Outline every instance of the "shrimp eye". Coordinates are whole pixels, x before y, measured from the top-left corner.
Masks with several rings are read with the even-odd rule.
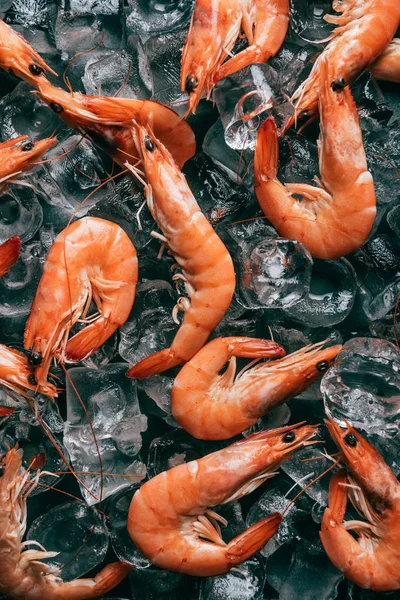
[[[153,151],[155,146],[153,141],[152,140],[148,135],[144,140],[144,145],[147,150],[151,152]]]
[[[349,446],[351,447],[355,447],[357,444],[357,439],[354,435],[353,433],[349,433],[344,439],[345,443]]]
[[[334,92],[340,91],[344,89],[346,87],[346,83],[343,77],[340,77],[332,82],[331,87]]]
[[[283,436],[282,441],[286,443],[288,443],[292,442],[296,439],[296,435],[294,431],[289,431]]]
[[[317,363],[316,368],[319,372],[325,372],[329,367],[329,362],[325,360]]]
[[[36,76],[37,76],[41,75],[44,71],[45,70],[41,67],[33,63],[29,65],[29,69],[32,74]]]
[[[57,114],[58,114],[62,113],[64,109],[63,108],[61,105],[55,102],[51,102],[50,104],[50,108]]]
[[[192,77],[187,76],[186,82],[185,89],[187,93],[191,93],[196,90],[196,89],[198,86],[198,82],[196,78],[192,76]]]
[[[31,374],[28,376],[28,380],[29,384],[34,385],[36,385],[37,382],[36,381],[34,374]]]
[[[42,360],[42,356],[41,352],[32,352],[29,356],[28,361],[29,365],[33,366],[37,366],[41,364]]]
[[[22,147],[22,151],[27,152],[31,151],[34,147],[34,143],[30,142],[28,142]]]

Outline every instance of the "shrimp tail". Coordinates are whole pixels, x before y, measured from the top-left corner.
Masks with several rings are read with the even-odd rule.
[[[20,238],[16,235],[0,245],[0,277],[7,273],[17,260],[19,255],[21,244]]]
[[[260,550],[277,531],[282,521],[282,515],[279,513],[274,513],[254,524],[232,540],[228,545],[227,550],[227,555],[233,566],[239,564],[246,560]]]
[[[183,360],[178,356],[170,348],[166,348],[151,355],[140,361],[129,369],[127,373],[128,377],[140,379],[149,377],[179,365]]]
[[[95,352],[115,331],[117,327],[117,323],[111,322],[106,318],[101,317],[74,335],[67,343],[65,351],[65,359],[72,361],[79,361],[83,360]]]
[[[254,156],[255,169],[261,176],[261,180],[266,181],[276,179],[277,175],[279,155],[279,143],[276,123],[273,117],[269,117],[262,125],[258,131],[257,137],[255,157]]]
[[[97,574],[94,579],[86,578],[78,579],[68,582],[61,583],[55,590],[54,598],[59,599],[69,598],[67,600],[82,600],[100,597],[107,593],[118,585],[128,574],[134,567],[128,564],[120,562],[115,562],[108,565]]]

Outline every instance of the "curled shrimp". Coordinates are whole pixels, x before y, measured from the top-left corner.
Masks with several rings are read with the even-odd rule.
[[[0,20],[0,67],[5,70],[13,72],[16,76],[21,78],[36,87],[42,81],[46,80],[45,70],[57,76],[57,72],[53,71],[28,42],[18,33],[2,20]]]
[[[5,241],[1,246],[0,244],[0,277],[7,273],[17,260],[19,255],[21,244],[20,238],[17,235]]]
[[[181,77],[181,89],[189,94],[188,112],[194,112],[204,92],[209,96],[216,81],[241,69],[254,62],[265,62],[277,53],[283,42],[287,31],[289,18],[289,0],[196,0],[189,32],[182,56]],[[250,45],[234,56],[231,51],[238,37],[242,28]],[[222,64],[228,56],[232,57]]]
[[[305,390],[327,370],[342,347],[334,346],[323,349],[324,342],[305,347],[283,358],[244,369],[235,379],[236,363],[236,356],[251,358],[269,358],[284,355],[284,349],[272,341],[253,338],[232,337],[214,339],[201,349],[190,361],[185,364],[175,379],[171,394],[172,414],[181,426],[193,436],[202,439],[227,439],[244,431],[256,423],[258,419],[278,405],[288,401]],[[228,369],[220,376],[219,372],[229,360]]]
[[[130,368],[127,376],[141,378],[159,373],[190,359],[203,345],[230,305],[235,285],[235,274],[232,260],[227,249],[201,211],[183,175],[168,150],[145,128],[141,127],[139,132],[142,154],[142,160],[145,177],[148,183],[145,187],[146,200],[151,213],[162,233],[156,235],[170,250],[182,272],[174,275],[173,279],[183,281],[190,299],[183,297],[179,299],[173,314],[175,320],[178,310],[184,310],[183,321],[170,347],[149,356]],[[126,167],[131,168],[127,162]]]
[[[7,452],[2,462],[2,474],[0,478],[0,553],[2,557],[2,567],[0,573],[0,592],[13,600],[83,600],[102,596],[121,582],[133,567],[117,562],[108,565],[93,578],[85,578],[64,582],[58,577],[50,572],[51,568],[41,561],[46,558],[54,557],[58,552],[48,552],[43,549],[26,549],[26,545],[35,542],[21,542],[26,529],[27,507],[27,497],[35,485],[27,481],[29,474],[28,470],[20,473],[22,464],[22,451],[14,448]]]
[[[140,152],[136,129],[137,125],[147,126],[151,127],[157,137],[169,150],[180,167],[194,155],[196,146],[193,132],[189,125],[171,109],[154,101],[112,97],[90,96],[75,92],[68,92],[45,82],[40,86],[38,94],[61,119],[70,127],[87,136],[114,159],[117,164],[123,167],[128,154],[137,160],[140,156]]]
[[[211,508],[217,505],[228,503],[252,492],[273,475],[283,461],[288,459],[296,449],[315,443],[307,441],[317,433],[317,427],[300,424],[255,433],[223,449],[196,460],[180,465],[162,473],[146,482],[133,496],[128,515],[128,532],[140,551],[155,565],[162,568],[197,576],[213,576],[225,573],[257,552],[277,532],[282,518],[280,513],[274,513],[251,526],[228,543],[222,539],[219,523],[226,525],[226,521]]]
[[[357,109],[349,88],[334,92],[330,86],[332,66],[325,61],[320,61],[320,93],[319,102],[321,123],[318,147],[321,180],[316,179],[318,187],[306,184],[288,183],[284,185],[277,179],[278,159],[278,139],[275,121],[271,118],[267,119],[258,132],[256,145],[254,170],[256,195],[262,209],[281,236],[302,242],[315,258],[333,259],[355,251],[366,241],[373,225],[376,213],[376,203],[373,178],[368,169]],[[302,196],[302,202],[296,201],[295,194]]]
[[[19,395],[25,396],[27,390],[48,396],[53,399],[57,394],[57,389],[53,384],[47,381],[40,385],[36,383],[32,367],[29,363],[26,355],[12,348],[0,344],[0,386],[12,391]]]
[[[339,90],[350,84],[380,56],[393,37],[400,23],[400,3],[396,0],[333,0],[333,9],[341,14],[337,16],[325,15],[324,20],[337,26],[329,37],[329,43],[317,59],[308,78],[301,84],[292,96],[292,100],[295,104],[295,114],[286,125],[287,129],[301,113],[306,112],[309,116],[317,112],[319,103],[319,84],[321,64],[327,60],[331,66],[329,83],[335,90]]]
[[[371,65],[370,70],[373,76],[378,79],[398,83],[400,83],[400,38],[394,38],[390,44],[385,49],[378,59]]]
[[[138,274],[136,250],[126,233],[116,224],[99,218],[87,217],[73,223],[58,235],[48,254],[25,330],[24,347],[31,352],[31,361],[36,367],[35,376],[38,384],[43,385],[46,381],[50,363],[53,357],[59,360],[79,361],[90,355],[104,343],[128,318],[134,301]],[[68,340],[71,329],[80,320],[89,324]],[[98,312],[94,315],[86,317],[92,301],[96,304]]]
[[[36,162],[40,160],[47,150],[57,143],[57,139],[52,137],[36,141],[27,141],[29,136],[23,135],[0,143],[0,191],[4,191],[8,183],[17,179],[19,175],[32,169]]]
[[[392,471],[378,452],[352,427],[348,424],[344,431],[336,423],[330,420],[327,424],[329,431],[341,451],[343,461],[346,465],[348,472],[341,470],[332,477],[329,490],[329,503],[323,515],[320,537],[324,548],[331,561],[347,578],[361,587],[380,592],[400,589],[400,484]],[[344,521],[348,498],[357,511],[367,521],[355,520]],[[353,530],[357,535],[357,540],[348,531]]]

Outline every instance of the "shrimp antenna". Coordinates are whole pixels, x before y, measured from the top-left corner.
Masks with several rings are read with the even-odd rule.
[[[397,296],[396,304],[395,304],[393,320],[394,330],[394,336],[395,342],[399,350],[400,346],[397,334],[397,314],[399,310],[400,295],[400,291]]]
[[[81,135],[81,136],[77,143],[72,146],[69,150],[64,151],[60,154],[53,157],[36,162],[32,164],[39,165],[43,165],[45,164],[61,158],[68,155],[77,148],[86,137],[86,135]],[[61,148],[63,150],[62,145]]]
[[[71,84],[70,84],[69,80],[67,80],[66,74],[71,65],[80,57],[94,51],[95,50],[103,44],[104,40],[105,33],[102,29],[100,41],[92,48],[88,50],[80,52],[73,57],[67,65],[64,71],[63,76],[63,80],[65,84],[70,90],[72,92]]]
[[[129,63],[127,73],[125,77],[124,81],[113,97],[118,97],[119,95],[123,90],[126,86],[129,80],[132,68],[132,62],[130,59]]]

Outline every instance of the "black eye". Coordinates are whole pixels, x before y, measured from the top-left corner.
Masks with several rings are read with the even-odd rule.
[[[194,77],[190,77],[188,76],[186,80],[186,82],[185,89],[187,93],[190,93],[196,90],[198,86],[198,82],[196,78]]]
[[[64,109],[63,108],[60,104],[53,102],[50,103],[50,108],[57,114],[58,114],[62,113]]]
[[[28,381],[31,386],[36,385],[37,382],[36,381],[34,374],[30,374],[28,377]]]
[[[332,82],[331,87],[334,92],[340,91],[344,89],[346,87],[346,83],[343,77],[340,77]]]
[[[286,443],[290,443],[294,441],[296,439],[296,435],[294,431],[290,431],[283,435],[282,441]]]
[[[37,366],[41,364],[42,360],[42,354],[39,352],[33,352],[29,355],[28,359],[28,363],[32,366]]]
[[[41,67],[33,63],[29,65],[29,69],[32,74],[36,76],[41,75],[44,71],[45,70]]]
[[[351,447],[355,447],[357,444],[357,440],[353,433],[349,433],[344,439],[345,443],[349,446]]]
[[[325,360],[317,363],[316,368],[319,372],[325,372],[329,367],[329,362]]]
[[[144,140],[144,145],[147,150],[151,152],[153,151],[155,146],[153,141],[152,140],[148,135]]]
[[[22,151],[27,152],[31,151],[34,147],[34,144],[32,142],[28,142],[22,147]]]

